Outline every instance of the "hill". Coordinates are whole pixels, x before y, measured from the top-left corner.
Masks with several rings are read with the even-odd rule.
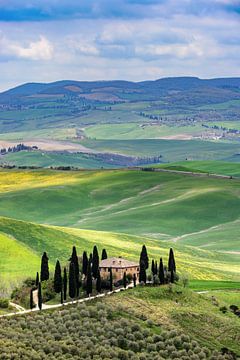
[[[0,342],[3,358],[13,357],[17,358],[30,356],[35,359],[66,359],[73,358],[84,359],[89,358],[120,359],[124,360],[129,359],[139,360],[148,359],[206,359],[231,360],[236,359],[239,353],[239,319],[228,311],[225,315],[210,300],[177,286],[171,288],[165,286],[161,287],[138,287],[129,291],[112,295],[105,298],[73,306],[66,306],[62,309],[41,312],[10,318],[0,318]],[[222,355],[226,351],[229,355]]]
[[[237,93],[240,86],[240,78],[201,79],[194,77],[174,77],[172,78],[165,78],[152,81],[145,81],[136,83],[127,81],[91,81],[93,82],[82,81],[66,80],[43,84],[41,83],[29,83],[21,85],[13,89],[6,91],[1,94],[2,97],[41,95],[49,94],[49,95],[80,94],[87,98],[91,93],[97,93],[96,100],[99,94],[106,94],[109,96],[115,96],[119,99],[126,99],[126,94],[130,95],[134,93],[137,100],[137,94],[148,96],[150,99],[164,94],[169,94],[170,91],[188,91],[198,89],[220,89],[218,93],[227,94],[233,97],[237,97],[237,94],[233,95],[235,91]]]
[[[51,268],[53,271],[56,260],[58,259],[64,264],[70,256],[71,250],[74,244],[77,248],[80,255],[85,249],[90,253],[95,243],[100,250],[106,248],[109,256],[120,256],[131,259],[138,260],[142,244],[147,245],[148,253],[150,258],[159,259],[161,255],[166,264],[167,261],[170,243],[149,238],[125,234],[68,228],[42,225],[5,218],[0,218],[1,243],[0,247],[2,256],[0,266],[1,278],[7,287],[17,284],[28,276],[33,277],[39,269],[41,255],[45,250],[49,254]],[[187,273],[191,279],[206,280],[239,280],[240,272],[240,268],[237,255],[232,254],[226,255],[221,253],[192,247],[175,244],[174,246],[177,264],[180,273]]]
[[[35,273],[41,253],[46,250],[49,254],[52,266],[56,259],[66,260],[73,244],[76,244],[80,252],[84,249],[90,251],[95,243],[101,248],[106,247],[111,255],[120,254],[125,257],[138,259],[140,248],[143,243],[147,245],[150,256],[158,258],[162,255],[166,258],[169,247],[174,246],[180,270],[188,272],[191,278],[219,280],[226,279],[239,280],[239,274],[239,198],[239,181],[235,180],[199,177],[170,173],[158,173],[128,170],[86,171],[77,172],[41,170],[0,170],[1,183],[0,190],[0,213],[2,217],[0,223],[0,231],[3,237],[1,244],[5,259],[1,266],[1,275],[12,279]],[[19,268],[19,274],[14,264],[11,273],[5,264],[12,264],[14,251],[23,252],[23,259],[32,258],[28,267]]]
[[[38,146],[40,154],[31,153],[28,157],[22,153],[17,155],[8,153],[0,160],[12,164],[35,165],[58,164],[65,165],[67,161],[86,167],[109,167],[107,162],[82,161],[82,157],[77,155],[71,155],[71,159],[66,159],[65,153],[86,153],[86,146],[89,153],[101,153],[108,152],[113,156],[119,155],[144,156],[162,156],[162,162],[182,161],[186,159],[197,160],[214,160],[239,161],[240,78],[206,79],[201,79],[194,77],[180,77],[178,78],[165,78],[152,81],[145,81],[136,83],[127,81],[98,81],[92,82],[69,80],[64,80],[46,84],[38,83],[24,84],[0,94],[0,148],[8,148],[19,142]],[[47,161],[41,157],[41,151],[51,151],[55,154],[47,154]]]

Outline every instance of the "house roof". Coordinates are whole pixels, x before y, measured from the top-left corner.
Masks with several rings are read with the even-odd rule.
[[[140,265],[136,262],[130,261],[122,258],[112,257],[113,258],[108,258],[100,261],[99,266],[101,268],[126,268],[139,266]]]

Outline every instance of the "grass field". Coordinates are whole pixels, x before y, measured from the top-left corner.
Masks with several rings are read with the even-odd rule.
[[[19,166],[32,166],[45,167],[70,166],[79,168],[90,169],[110,168],[114,168],[119,167],[108,163],[107,163],[100,159],[93,158],[87,154],[81,153],[60,152],[32,151],[21,151],[23,152],[10,153],[0,157],[0,164],[5,164]]]
[[[167,261],[169,248],[169,244],[163,241],[151,239],[125,234],[68,228],[42,225],[5,218],[0,218],[1,243],[1,259],[0,266],[1,278],[4,283],[8,283],[8,288],[16,284],[20,280],[30,276],[34,277],[39,268],[41,255],[43,251],[47,251],[50,261],[52,271],[57,258],[65,265],[71,253],[71,249],[74,244],[77,248],[80,255],[85,249],[90,253],[95,243],[100,250],[106,248],[109,256],[121,256],[138,261],[140,251],[143,244],[147,246],[149,257],[159,260],[162,256],[165,264]],[[240,267],[237,256],[224,256],[220,253],[201,250],[190,246],[176,245],[174,247],[178,270],[179,273],[186,273],[190,278],[201,279],[211,279],[217,281],[224,279],[238,281],[240,274]]]
[[[231,176],[240,177],[240,165],[239,163],[235,163],[220,161],[182,161],[184,162],[180,162],[167,164],[154,165],[154,167],[164,168],[166,169],[179,171],[198,172],[202,172],[211,174],[215,174]]]
[[[144,156],[153,156],[162,155],[165,162],[179,161],[192,160],[223,160],[232,156],[235,154],[239,153],[239,144],[231,143],[215,142],[196,140],[171,140],[155,139],[121,140],[98,140],[89,139],[81,141],[81,144],[89,148],[99,151],[120,153],[125,155]]]
[[[240,308],[240,285],[238,290],[225,291],[227,290],[225,290],[211,291],[206,294],[206,297],[210,298],[213,296],[216,298],[220,305],[220,306],[224,306],[229,307],[229,306],[234,304]]]
[[[178,174],[120,170],[68,172],[48,171],[7,171],[1,170],[0,175],[0,214],[7,217],[48,224],[107,231],[121,232],[173,241],[179,241],[179,237],[193,234],[197,236],[202,230],[204,235],[215,226],[227,226],[226,234],[231,238],[232,248],[236,248],[240,237],[235,237],[236,233],[235,227],[228,226],[238,220],[240,211],[239,188],[238,180],[223,180],[208,178],[199,178]]]
[[[110,140],[120,140],[143,139],[154,139],[172,137],[180,138],[184,139],[186,138],[190,138],[195,135],[195,136],[200,135],[209,131],[200,124],[193,126],[185,126],[149,125],[145,125],[134,123],[126,123],[124,124],[105,124],[92,126],[85,129],[85,133],[89,138]]]
[[[69,255],[72,245],[76,244],[80,251],[84,249],[90,251],[95,243],[101,248],[106,247],[111,255],[120,255],[138,260],[141,245],[146,242],[150,257],[159,258],[162,254],[166,262],[167,252],[171,245],[175,249],[180,272],[187,272],[191,278],[206,280],[239,280],[240,273],[239,254],[239,233],[240,193],[238,180],[193,177],[180,174],[119,170],[67,172],[44,170],[31,171],[27,170],[0,170],[0,214],[9,219],[1,218],[0,230],[3,237],[2,246],[10,251],[3,250],[7,259],[4,263],[11,264],[14,251],[23,251],[23,259],[33,253],[32,260],[27,268],[21,268],[20,272],[23,277],[31,273],[35,273],[37,264],[43,251],[48,250],[52,266],[58,258],[64,261]],[[5,278],[15,278],[14,269],[11,276],[2,263],[1,275],[5,272]],[[52,226],[42,226],[37,224],[47,224]],[[11,220],[16,219],[24,221]]]

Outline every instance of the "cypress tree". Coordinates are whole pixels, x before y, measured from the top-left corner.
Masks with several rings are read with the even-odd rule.
[[[103,260],[107,259],[107,254],[106,249],[103,249],[102,251],[101,260]]]
[[[64,301],[66,301],[67,295],[67,272],[66,267],[64,267],[64,271],[63,284],[63,297]]]
[[[35,283],[36,287],[38,287],[39,279],[39,274],[37,271]]]
[[[73,246],[71,258],[71,261],[74,265],[75,280],[76,288],[76,293],[75,295],[79,296],[80,281],[79,276],[80,278],[79,265],[78,258],[76,248],[77,247]]]
[[[92,270],[93,278],[96,279],[97,277],[97,275],[99,267],[99,257],[98,252],[96,244],[93,249],[92,266]]]
[[[158,273],[158,265],[156,260],[155,262],[155,275],[159,274]]]
[[[75,270],[75,266],[73,262],[71,262],[69,268],[69,295],[72,300],[76,295],[76,285]]]
[[[145,265],[144,261],[141,261],[140,265],[139,280],[140,284],[141,282],[146,283],[146,272]]]
[[[112,269],[111,267],[109,271],[110,273],[110,279],[109,277],[110,285],[110,291],[113,291],[113,278],[112,273]]]
[[[174,253],[172,248],[171,247],[169,252],[168,267],[168,271],[169,271],[172,272],[170,271],[176,272],[176,266],[175,262]]]
[[[155,274],[155,263],[153,259],[152,258],[151,270],[153,277]]]
[[[88,266],[87,277],[86,286],[86,290],[88,297],[92,292],[92,273],[91,264],[89,261]]]
[[[92,264],[93,256],[91,252],[89,256],[89,261],[92,266]]]
[[[62,305],[64,301],[63,298],[63,290],[61,288],[61,303]]]
[[[54,279],[54,289],[56,293],[60,293],[62,289],[62,279],[61,268],[59,260],[57,260],[55,268]]]
[[[38,287],[38,306],[41,311],[42,308],[42,295],[41,282],[39,282]]]
[[[142,250],[140,256],[140,264],[143,260],[145,266],[145,270],[147,270],[149,266],[149,260],[146,247],[144,244],[142,247]]]
[[[82,272],[84,275],[85,276],[87,275],[88,261],[87,252],[85,251],[83,252],[82,261]]]
[[[133,276],[133,282],[135,288],[136,286],[136,282],[137,278],[135,272]]]
[[[96,289],[98,293],[101,293],[101,281],[100,270],[98,269],[97,279],[96,284]]]
[[[49,271],[48,260],[49,260],[47,255],[45,251],[42,256],[41,263],[41,273],[40,275],[41,281],[44,281],[49,279]]]
[[[127,284],[126,271],[125,273],[124,271],[123,281],[123,285],[126,290]]]
[[[160,284],[163,285],[165,281],[164,276],[164,268],[162,258],[160,258],[159,272],[159,276]]]
[[[31,289],[30,292],[30,309],[32,310],[34,308],[33,293],[33,289]]]
[[[174,272],[175,271],[171,270],[170,282],[173,283],[174,283]]]

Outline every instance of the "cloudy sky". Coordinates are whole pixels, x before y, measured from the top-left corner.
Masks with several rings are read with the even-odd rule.
[[[106,79],[124,79],[136,81],[171,76],[191,75],[206,78],[213,77],[240,76],[240,0],[20,0],[0,0],[0,91],[24,82],[47,82],[62,79],[87,80]]]

